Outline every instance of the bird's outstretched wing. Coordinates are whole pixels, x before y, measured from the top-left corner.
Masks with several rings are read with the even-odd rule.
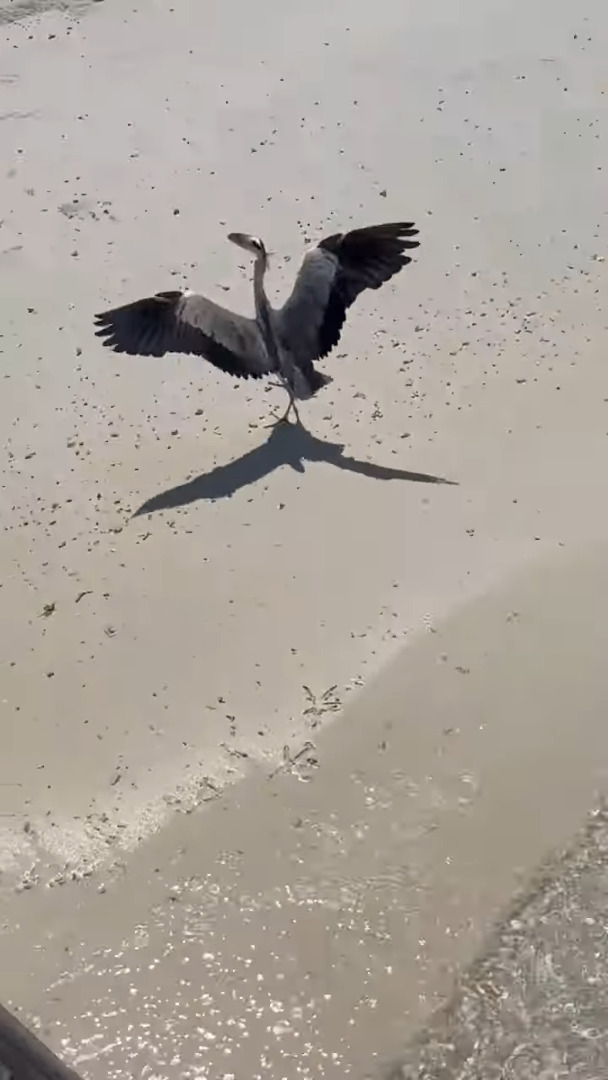
[[[291,295],[276,316],[277,330],[284,345],[302,367],[308,365],[314,360],[326,356],[339,341],[347,310],[365,289],[377,289],[412,261],[406,251],[418,247],[418,231],[413,224],[403,222],[367,227],[327,237],[305,256]]]
[[[274,370],[257,323],[253,320],[224,308],[203,296],[175,291],[168,291],[95,315],[96,333],[105,345],[117,352],[145,356],[161,356],[169,352],[193,354],[203,357],[228,374],[243,378],[260,378]]]

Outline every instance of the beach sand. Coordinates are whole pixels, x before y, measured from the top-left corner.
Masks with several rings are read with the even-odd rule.
[[[242,858],[252,863],[227,905],[232,953],[262,942],[266,900],[244,919],[249,897],[292,889],[300,875],[296,820],[317,814],[305,861],[309,908],[325,888],[318,852],[331,864],[346,834],[363,845],[318,909],[318,940],[271,922],[273,935],[295,933],[288,1008],[304,1010],[302,963],[313,971],[318,1052],[342,1056],[306,1067],[365,1068],[433,1008],[515,887],[552,846],[574,832],[604,784],[605,632],[601,611],[608,513],[603,491],[608,424],[605,311],[605,58],[608,18],[598,0],[515,5],[499,0],[311,4],[294,9],[277,1],[124,5],[108,0],[19,20],[23,6],[1,3],[0,345],[2,429],[0,643],[4,745],[0,767],[0,997],[43,1019],[50,1042],[91,1077],[150,1067],[178,994],[166,970],[136,1067],[116,1034],[98,1046],[84,1018],[104,996],[86,965],[124,940],[161,954],[168,934],[194,941],[199,953],[181,957],[204,982],[183,992],[191,1039],[203,1039],[192,1016],[221,968],[201,966],[201,941],[216,928],[217,911],[185,932],[184,881],[214,881]],[[310,434],[264,428],[280,392],[232,382],[194,358],[123,358],[104,352],[92,333],[92,313],[124,300],[185,284],[240,310],[251,311],[251,265],[225,238],[233,228],[261,234],[273,252],[270,295],[285,296],[307,241],[353,225],[406,218],[419,224],[421,245],[414,262],[392,285],[357,302],[336,353],[322,363],[335,381],[301,411]],[[367,1019],[359,1026],[350,996],[321,986],[333,978],[326,950],[338,931],[325,916],[369,893],[408,911],[418,871],[425,886],[415,909],[448,910],[444,826],[471,842],[455,890],[464,899],[454,951],[441,929],[426,990],[421,948],[358,925],[350,933],[348,980]],[[224,1072],[295,1071],[298,1059],[264,1047],[259,1031]],[[444,729],[449,793],[431,784]],[[419,830],[411,792],[425,789],[425,818]],[[389,717],[397,740],[389,759],[380,745]],[[67,958],[84,976],[56,984]],[[451,733],[470,728],[472,742],[466,754]],[[399,989],[383,990],[380,955]],[[107,954],[104,969],[112,995],[119,982]],[[372,812],[380,785],[382,822]],[[373,957],[363,978],[361,948]]]

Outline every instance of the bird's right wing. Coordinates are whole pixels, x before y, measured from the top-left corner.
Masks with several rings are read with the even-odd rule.
[[[200,295],[169,290],[122,306],[95,316],[96,332],[106,346],[120,353],[148,356],[162,356],[169,352],[193,354],[203,357],[227,374],[243,378],[260,378],[274,370],[258,326],[254,320],[233,312]]]

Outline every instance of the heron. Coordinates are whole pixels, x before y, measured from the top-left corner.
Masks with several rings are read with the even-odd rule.
[[[162,292],[95,315],[96,335],[116,353],[160,357],[168,353],[195,354],[227,374],[244,379],[275,375],[290,397],[286,411],[276,422],[287,423],[292,410],[297,424],[301,423],[296,401],[309,399],[332,379],[315,367],[315,362],[326,357],[339,342],[348,309],[365,289],[378,289],[412,261],[408,251],[419,246],[418,230],[411,221],[370,226],[327,236],[305,254],[290,295],[281,308],[272,308],[263,285],[270,258],[262,239],[247,233],[231,232],[227,239],[254,257],[253,286],[256,318],[250,318],[223,307],[204,296],[187,290]]]

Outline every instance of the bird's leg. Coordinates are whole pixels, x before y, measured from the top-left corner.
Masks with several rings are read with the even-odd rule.
[[[301,424],[301,423],[293,392],[289,386],[284,384],[289,396],[289,403],[284,414],[278,417],[275,417],[274,422],[266,426],[269,427],[274,427],[284,423],[288,423],[288,418],[291,411],[294,412],[297,424]]]
[[[269,428],[273,428],[276,426],[289,422],[288,417],[293,408],[296,413],[296,418],[299,423],[299,417],[294,403],[290,399],[290,401],[286,410],[282,415],[278,416],[274,413],[272,422],[264,426]]]
[[[285,414],[285,419],[289,415],[290,411],[294,412],[296,423],[299,424],[301,423],[296,403],[295,397],[290,390],[290,397],[289,404],[287,410]]]

